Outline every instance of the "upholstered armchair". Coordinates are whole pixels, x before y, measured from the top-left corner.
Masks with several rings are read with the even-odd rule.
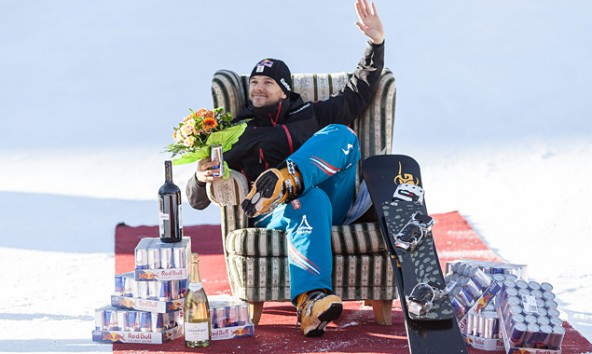
[[[248,218],[243,214],[240,204],[248,192],[249,187],[244,176],[239,172],[231,171],[231,178],[208,184],[207,191],[212,202],[221,208],[221,227],[228,278],[233,295],[250,303],[253,322],[258,324],[265,301],[290,301],[290,287],[286,240],[283,231],[248,227]],[[344,300],[363,300],[372,305],[377,323],[390,326],[392,301],[396,296],[395,279],[388,253],[376,222],[366,222],[332,227],[333,263],[333,280],[334,292]],[[386,68],[382,73],[377,94],[368,109],[354,122],[353,129],[358,135],[362,156],[360,163],[369,156],[391,152],[396,90],[394,75]],[[248,75],[239,75],[229,70],[220,70],[213,76],[212,91],[214,107],[223,107],[235,116],[244,105],[248,96]],[[293,74],[293,90],[303,96],[304,101],[315,101],[325,99],[345,86],[351,74],[343,72],[327,74]],[[358,166],[358,190],[362,179],[361,166]]]

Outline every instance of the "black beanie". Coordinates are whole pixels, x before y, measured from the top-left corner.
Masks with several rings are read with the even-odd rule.
[[[258,75],[263,75],[268,76],[275,80],[276,82],[287,96],[290,96],[292,82],[291,77],[291,73],[287,65],[283,61],[276,59],[267,58],[260,61],[253,69],[250,76],[251,77]]]

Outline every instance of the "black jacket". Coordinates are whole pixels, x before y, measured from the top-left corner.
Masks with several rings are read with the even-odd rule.
[[[364,54],[348,84],[338,93],[326,100],[315,102],[304,102],[299,94],[293,93],[287,98],[272,106],[257,108],[249,104],[235,119],[236,121],[247,118],[251,118],[244,133],[230,151],[224,152],[224,157],[230,168],[242,172],[251,183],[266,169],[278,166],[316,132],[329,124],[341,124],[348,125],[361,114],[371,101],[376,91],[381,73],[384,66],[384,43],[379,45],[368,44]],[[194,175],[188,182],[186,192],[191,206],[197,209],[203,209],[211,203],[205,194],[205,185],[198,183]]]

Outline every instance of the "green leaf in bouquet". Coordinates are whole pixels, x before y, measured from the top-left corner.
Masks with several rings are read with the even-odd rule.
[[[209,156],[209,151],[210,151],[209,147],[204,147],[194,152],[185,154],[182,156],[178,158],[172,160],[173,165],[181,165],[186,164],[193,163],[206,157]]]
[[[244,132],[247,126],[247,123],[241,123],[217,132],[212,133],[208,138],[205,144],[209,146],[216,145],[221,145],[223,148],[223,153],[231,149],[233,144],[235,144]]]

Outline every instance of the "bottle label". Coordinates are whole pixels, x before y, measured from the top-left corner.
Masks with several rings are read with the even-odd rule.
[[[193,292],[197,292],[203,288],[202,283],[200,282],[198,283],[189,283],[188,288],[189,290]]]
[[[164,235],[165,231],[165,221],[169,221],[170,219],[170,215],[167,213],[160,212],[159,215],[159,231],[161,236]]]
[[[178,207],[178,211],[179,225],[179,229],[183,230],[183,219],[182,204],[179,204]]]
[[[185,338],[186,341],[205,341],[209,340],[209,322],[207,321],[205,322],[193,323],[187,322],[184,324]]]

